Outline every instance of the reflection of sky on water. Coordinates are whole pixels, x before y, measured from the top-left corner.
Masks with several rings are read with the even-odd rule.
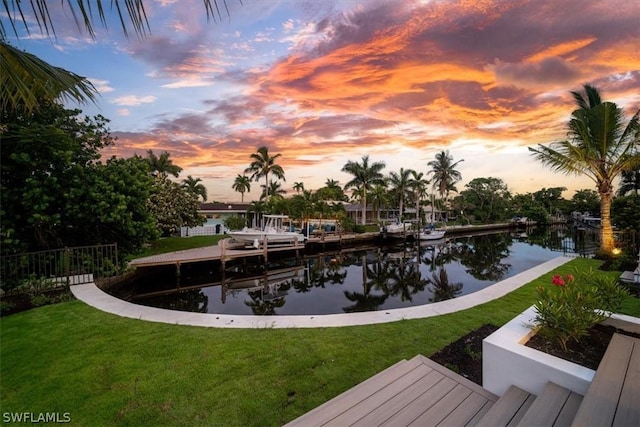
[[[289,263],[287,267],[289,279],[273,283],[263,289],[249,291],[242,289],[227,291],[224,304],[222,300],[222,287],[217,285],[166,296],[134,301],[143,304],[190,311],[205,311],[222,314],[255,314],[314,315],[372,310],[384,310],[425,304],[475,292],[560,255],[559,253],[535,244],[514,239],[507,233],[482,236],[453,238],[440,245],[373,248],[366,251],[307,257],[297,269]],[[165,275],[152,280],[175,280]],[[367,268],[363,273],[363,263]]]

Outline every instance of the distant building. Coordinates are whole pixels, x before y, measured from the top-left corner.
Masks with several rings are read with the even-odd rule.
[[[249,204],[243,203],[202,203],[197,212],[206,218],[205,225],[198,227],[181,227],[181,236],[185,237],[203,235],[212,235],[225,234],[227,230],[224,224],[225,219],[233,215],[237,215],[246,217]]]

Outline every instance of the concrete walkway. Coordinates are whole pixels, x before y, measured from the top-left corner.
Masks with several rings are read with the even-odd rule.
[[[335,327],[384,323],[408,319],[423,318],[456,312],[499,298],[546,273],[570,261],[573,258],[560,256],[479,291],[453,299],[441,302],[406,308],[357,313],[321,315],[279,316],[231,315],[183,312],[150,307],[134,304],[114,297],[102,291],[94,283],[70,286],[76,298],[97,309],[124,317],[163,323],[208,327],[231,328],[296,328]]]

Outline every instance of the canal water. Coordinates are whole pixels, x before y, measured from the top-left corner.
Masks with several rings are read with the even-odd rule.
[[[303,257],[272,260],[265,266],[254,259],[229,266],[223,274],[218,263],[211,262],[182,265],[180,278],[175,276],[175,266],[139,269],[132,283],[117,291],[116,296],[138,304],[184,311],[244,315],[316,315],[392,309],[427,304],[454,298],[480,290],[562,254],[552,242],[565,239],[562,231],[541,228],[516,232],[505,232],[472,236],[451,237],[442,242],[400,243],[381,246],[367,246],[307,254]]]

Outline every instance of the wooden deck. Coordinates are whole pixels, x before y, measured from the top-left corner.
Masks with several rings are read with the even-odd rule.
[[[482,427],[533,426],[577,427],[588,426],[640,426],[640,340],[615,333],[585,397],[549,381],[539,397],[512,385],[500,399],[472,382],[420,355],[408,361],[402,361],[287,424],[289,426],[474,426]]]
[[[463,377],[420,355],[419,355],[408,361],[401,361],[391,367],[291,422],[286,426],[380,426],[431,425],[466,425],[479,419],[499,398]]]
[[[640,339],[618,334],[614,335],[604,356],[572,425],[577,426],[593,425],[598,426],[640,426]]]

